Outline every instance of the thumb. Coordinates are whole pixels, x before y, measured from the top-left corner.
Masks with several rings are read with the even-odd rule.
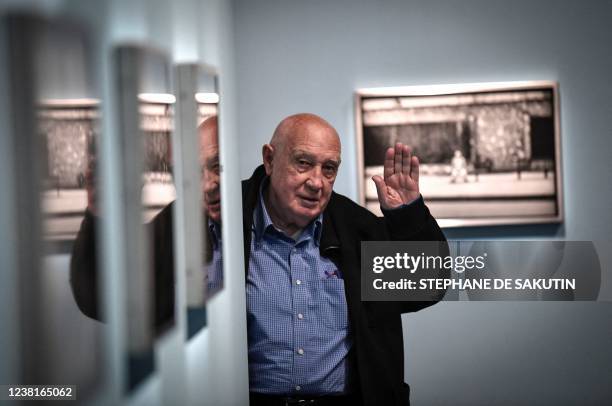
[[[376,175],[372,177],[373,182],[374,181],[379,199],[380,201],[385,195],[386,185],[382,177],[378,175]]]

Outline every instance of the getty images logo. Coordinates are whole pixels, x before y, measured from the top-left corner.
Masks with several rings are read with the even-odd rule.
[[[475,269],[482,270],[486,266],[485,261],[488,253],[477,256],[452,256],[426,255],[423,253],[415,256],[407,253],[397,253],[392,256],[377,256],[373,257],[372,271],[377,274],[383,273],[386,270],[404,270],[414,274],[418,269],[427,270],[441,270],[439,269],[453,270],[457,273],[462,273],[466,271]]]

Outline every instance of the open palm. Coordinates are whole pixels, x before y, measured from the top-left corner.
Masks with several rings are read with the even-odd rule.
[[[384,178],[377,175],[372,178],[375,183],[380,204],[383,209],[393,209],[409,203],[415,200],[420,196],[419,187],[419,159],[415,156],[411,156],[411,148],[407,145],[400,143],[396,143],[395,147],[391,147],[387,149],[384,162]]]

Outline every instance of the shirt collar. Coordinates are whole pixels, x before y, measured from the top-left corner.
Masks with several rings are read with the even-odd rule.
[[[275,228],[264,203],[264,192],[268,186],[269,182],[269,177],[265,177],[261,183],[259,189],[259,193],[257,205],[255,208],[254,215],[253,228],[257,242],[260,242],[267,230],[275,230],[286,236],[283,232]],[[323,219],[323,213],[322,213],[310,223],[306,227],[297,241],[301,241],[312,237],[316,245],[318,246],[320,242]]]
[[[211,237],[212,241],[213,248],[217,248],[219,245],[220,240],[221,242],[221,231],[220,224],[216,222],[209,218],[208,221],[208,227],[210,231],[209,236]]]

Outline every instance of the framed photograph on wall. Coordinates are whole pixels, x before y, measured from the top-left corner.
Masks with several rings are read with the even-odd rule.
[[[539,223],[560,223],[563,219],[563,211],[559,113],[559,88],[557,82],[547,81],[516,82],[374,88],[357,90],[355,98],[355,107],[359,178],[360,203],[373,212],[380,215],[380,211],[375,186],[371,179],[373,175],[382,174],[384,151],[398,142],[410,145],[420,161],[420,189],[428,207],[442,227],[452,227]]]

